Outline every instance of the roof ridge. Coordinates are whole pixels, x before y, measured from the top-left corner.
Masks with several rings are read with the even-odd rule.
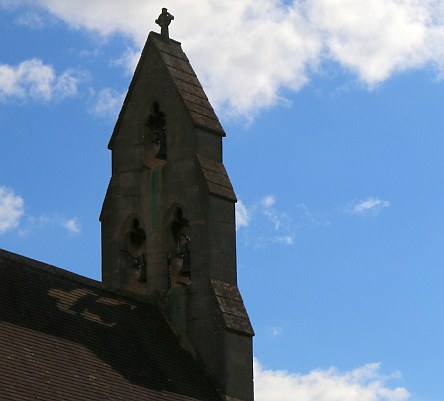
[[[62,268],[15,253],[0,248],[0,259],[5,259],[16,263],[26,268],[33,268],[45,273],[66,279],[72,282],[78,283],[102,291],[107,292],[133,302],[139,302],[152,305],[157,304],[157,293],[143,295],[131,293],[94,279],[87,277],[81,275]],[[0,263],[0,269],[2,266]]]
[[[113,292],[117,290],[97,280],[90,278],[81,275],[53,265],[43,262],[18,254],[0,248],[0,258],[6,259],[14,262],[26,267],[34,268],[47,273],[89,286],[103,290]]]
[[[170,48],[172,44],[155,38],[153,41],[163,60],[172,79],[175,84],[179,94],[183,101],[185,106],[188,111],[195,126],[222,136],[226,135],[224,130],[198,78],[196,73],[193,68],[190,61],[181,47],[176,45],[181,53],[185,55],[186,59],[177,56],[166,50]],[[182,91],[202,99],[201,103],[190,102],[204,109],[209,112],[205,114],[197,110],[189,108],[189,100],[184,99]],[[180,77],[181,74],[194,78],[191,82]],[[197,88],[195,90],[187,90],[187,87]],[[201,117],[196,119],[196,114]],[[175,70],[178,74],[172,74]],[[172,60],[177,59],[177,63]],[[171,58],[165,57],[166,55]]]

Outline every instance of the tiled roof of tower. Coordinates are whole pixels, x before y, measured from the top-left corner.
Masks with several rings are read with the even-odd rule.
[[[105,288],[102,284],[24,257],[0,250],[0,400],[23,400],[32,399],[55,400],[136,400],[171,401],[213,400],[219,399],[199,365],[188,352],[181,348],[175,335],[157,306],[129,299]]]
[[[141,64],[143,63],[146,56],[148,46],[153,43],[159,52],[174,82],[195,126],[203,128],[221,136],[225,136],[225,132],[218,119],[186,55],[183,51],[180,43],[171,39],[165,40],[157,33],[151,32],[142,53],[131,83],[108,146],[111,150],[116,134],[120,130],[121,119],[125,112],[127,104],[141,68]]]

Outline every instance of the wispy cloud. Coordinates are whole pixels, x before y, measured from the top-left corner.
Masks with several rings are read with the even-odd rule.
[[[20,221],[24,214],[24,201],[22,197],[15,194],[13,190],[3,186],[0,186],[0,235],[15,228],[19,225]]]
[[[261,201],[262,206],[267,209],[272,207],[276,202],[276,197],[273,195],[266,195]]]
[[[111,117],[116,118],[121,107],[124,99],[124,94],[110,88],[104,88],[96,94],[93,91],[93,104],[91,110],[94,115],[101,117]]]
[[[272,194],[268,194],[258,201],[247,207],[242,201],[238,201],[236,208],[236,218],[237,228],[244,227],[248,227],[247,234],[248,242],[253,244],[254,249],[265,248],[270,245],[275,244],[281,244],[289,246],[294,244],[295,238],[293,220],[289,214],[276,208],[277,198]]]
[[[350,212],[357,215],[376,214],[380,213],[384,209],[390,206],[390,202],[376,197],[369,197],[369,198],[352,203],[349,207]]]
[[[251,115],[263,108],[285,101],[282,96],[283,90],[297,91],[309,82],[325,62],[333,62],[340,68],[350,72],[369,89],[400,72],[431,66],[439,73],[444,72],[444,2],[436,0],[422,1],[400,0],[320,0],[294,1],[245,0],[236,3],[205,0],[192,0],[188,2],[170,0],[168,8],[177,17],[170,29],[172,36],[184,42],[186,50],[214,106],[220,111],[230,114]],[[106,35],[120,32],[133,39],[133,48],[124,53],[122,64],[132,65],[145,39],[148,29],[159,29],[153,22],[163,4],[159,2],[134,1],[130,7],[120,0],[110,0],[105,3],[86,0],[39,0],[39,6],[70,25]],[[12,7],[28,4],[28,0],[1,0],[0,5]],[[196,21],[201,21],[199,29],[195,29]],[[147,28],[147,21],[152,21],[152,25]],[[285,60],[284,64],[275,60]]]
[[[330,226],[330,221],[327,216],[310,211],[308,207],[303,203],[298,203],[293,205],[293,209],[286,210],[282,210],[280,206],[276,195],[272,194],[268,194],[251,204],[246,204],[242,201],[239,201],[236,206],[236,221],[237,229],[244,228],[243,232],[239,232],[239,238],[243,240],[245,245],[251,246],[255,249],[264,249],[270,246],[277,245],[293,246],[296,242],[297,234],[303,230],[320,228]]]
[[[62,228],[71,234],[79,234],[81,230],[81,226],[77,217],[67,218],[55,213],[50,216],[45,214],[41,215],[33,215],[25,212],[25,202],[23,198],[15,193],[13,190],[4,186],[0,186],[0,235],[17,228],[18,235],[25,237],[32,235],[48,227],[61,229]]]
[[[286,245],[293,245],[295,240],[295,235],[291,235],[275,236],[271,237],[271,242],[278,243],[282,243]]]
[[[25,13],[18,18],[17,20],[17,24],[25,26],[31,29],[42,29],[45,25],[43,17],[34,11],[30,11]]]
[[[72,96],[77,93],[77,89],[80,79],[78,74],[73,71],[66,71],[58,76],[51,65],[44,64],[42,60],[35,58],[21,62],[16,66],[4,64],[0,64],[0,101],[6,101],[10,99],[17,99],[26,100],[31,99],[38,100],[49,101],[55,98],[62,98]]]
[[[306,374],[297,374],[279,370],[266,369],[255,358],[254,366],[255,401],[339,401],[406,401],[411,397],[406,388],[389,386],[390,377],[384,376],[380,373],[380,365],[376,363],[366,365],[347,372],[341,372],[334,368],[326,370],[316,370]]]
[[[329,226],[331,223],[329,219],[325,216],[318,213],[314,213],[308,208],[306,204],[300,202],[297,206],[298,210],[299,208],[298,222],[301,226],[313,228],[316,228],[324,226]]]
[[[69,218],[63,217],[58,214],[54,214],[50,216],[46,215],[35,216],[29,215],[24,216],[26,217],[21,225],[19,234],[24,237],[32,236],[39,233],[46,232],[47,228],[53,231],[60,231],[61,229],[65,230],[68,234],[72,234],[76,235],[81,233],[81,225],[77,217]]]
[[[275,326],[276,327],[269,327],[267,330],[270,336],[271,335],[272,337],[276,337],[282,334],[284,328]]]
[[[80,232],[80,223],[79,223],[77,218],[72,218],[70,219],[64,220],[62,223],[62,225],[69,233],[74,234],[79,234]]]
[[[274,195],[267,195],[260,202],[262,206],[262,211],[269,221],[274,226],[274,230],[277,231],[290,227],[292,220],[290,216],[287,213],[279,211],[274,207],[276,203],[277,199]]]
[[[122,67],[127,75],[131,76],[134,72],[138,62],[141,55],[141,51],[131,48],[127,48],[125,52],[118,58],[114,60],[111,60],[110,65],[115,66]]]
[[[249,212],[244,204],[241,200],[238,200],[235,207],[236,228],[237,229],[244,227],[247,227],[249,224],[250,216]]]

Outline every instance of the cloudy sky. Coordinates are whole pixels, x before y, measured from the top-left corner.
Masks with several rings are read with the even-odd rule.
[[[239,283],[255,329],[256,401],[442,401],[444,369],[444,270],[444,187],[443,183],[444,71],[444,3],[440,0],[220,0],[159,1],[151,0],[0,0],[0,247],[100,280],[100,231],[98,217],[110,174],[110,155],[106,147],[137,59],[149,31],[159,29],[153,22],[165,5],[175,17],[169,32],[184,48],[227,133],[224,146],[225,163],[239,199],[237,210]]]

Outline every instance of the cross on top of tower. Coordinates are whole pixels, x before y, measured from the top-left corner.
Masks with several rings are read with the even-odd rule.
[[[161,28],[161,36],[167,39],[169,38],[169,31],[168,27],[170,24],[173,19],[174,21],[174,16],[170,14],[167,10],[167,8],[162,8],[162,11],[158,18],[154,22],[159,25]]]

